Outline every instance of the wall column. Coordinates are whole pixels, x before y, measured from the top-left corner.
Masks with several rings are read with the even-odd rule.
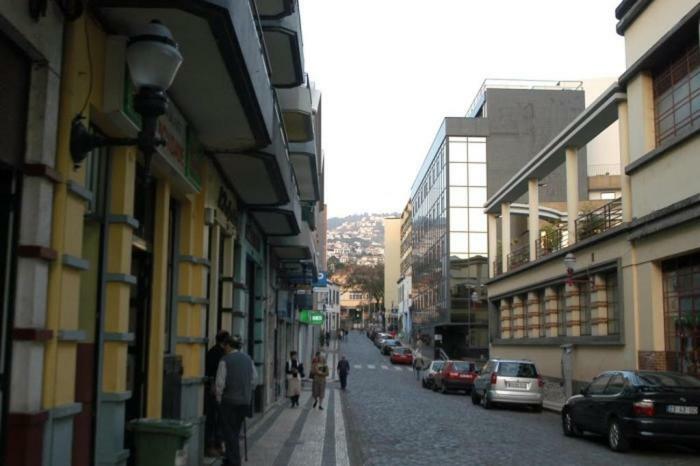
[[[602,336],[607,335],[607,326],[608,322],[607,311],[607,290],[605,278],[599,274],[593,275],[593,285],[591,291],[591,336]]]
[[[510,204],[506,203],[501,205],[501,228],[502,270],[504,273],[508,271],[508,257],[510,254],[511,232],[510,213]]]
[[[511,317],[511,302],[507,299],[502,299],[500,303],[500,313],[499,317],[501,322],[501,334],[496,337],[499,338],[504,338],[502,339],[512,338],[512,329],[513,323]]]
[[[489,277],[494,277],[496,274],[495,263],[499,258],[497,257],[498,251],[497,216],[494,214],[487,214],[488,248],[489,272]]]
[[[524,301],[521,297],[516,295],[512,298],[513,321],[511,325],[512,338],[518,339],[526,337],[526,323],[525,312],[526,300]]]
[[[528,218],[529,240],[529,260],[532,261],[536,260],[537,256],[537,245],[539,238],[539,188],[538,179],[533,178],[528,180],[528,197],[529,207]]]
[[[558,336],[558,302],[556,290],[551,287],[545,287],[545,293],[546,333],[546,337],[554,337]]]
[[[618,120],[619,140],[620,162],[620,173],[623,222],[630,222],[632,219],[632,208],[631,177],[625,174],[625,168],[630,162],[629,133],[629,120],[628,103],[626,101],[618,103]]]
[[[567,212],[568,240],[569,246],[577,241],[576,234],[576,219],[578,215],[579,196],[578,173],[577,148],[573,147],[566,147],[566,175],[567,197]]]
[[[566,297],[567,319],[566,323],[567,329],[567,336],[580,336],[581,324],[580,299],[580,292],[577,284],[566,285],[566,291],[565,293]]]
[[[151,316],[149,340],[147,387],[147,416],[153,418],[160,418],[162,414],[162,408],[164,356],[166,346],[165,335],[165,324],[166,309],[169,297],[167,291],[169,231],[170,219],[170,183],[166,180],[158,180],[156,188],[153,263],[151,294]]]

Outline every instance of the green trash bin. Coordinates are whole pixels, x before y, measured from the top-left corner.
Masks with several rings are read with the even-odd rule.
[[[193,424],[184,421],[169,419],[144,419],[135,419],[129,423],[129,429],[134,432],[136,466],[183,466],[187,463],[186,450],[187,442],[192,433]]]

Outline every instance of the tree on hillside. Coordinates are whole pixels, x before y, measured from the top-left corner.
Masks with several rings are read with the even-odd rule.
[[[369,295],[370,300],[374,302],[379,310],[383,307],[384,293],[384,264],[378,264],[376,265],[354,265],[347,270],[347,277],[345,283],[345,288],[350,289],[359,290]]]

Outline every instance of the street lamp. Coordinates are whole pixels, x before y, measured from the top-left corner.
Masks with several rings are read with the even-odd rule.
[[[134,97],[134,109],[142,116],[142,126],[136,138],[112,138],[90,133],[82,122],[84,115],[78,114],[73,120],[71,129],[70,148],[71,156],[76,169],[92,150],[98,147],[113,146],[137,146],[144,155],[147,173],[150,173],[150,161],[157,146],[165,143],[157,134],[157,119],[167,111],[167,97],[164,93],[171,85],[183,59],[176,43],[167,27],[153,19],[143,30],[129,39],[127,43],[126,58],[132,81],[137,91]]]

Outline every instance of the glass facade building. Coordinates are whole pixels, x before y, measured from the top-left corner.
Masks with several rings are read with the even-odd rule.
[[[413,219],[413,323],[419,333],[426,334],[441,334],[442,345],[450,357],[472,356],[488,350],[488,313],[482,284],[488,278],[487,241],[487,219],[483,209],[486,199],[486,136],[454,136],[447,134],[443,125],[412,189]]]

